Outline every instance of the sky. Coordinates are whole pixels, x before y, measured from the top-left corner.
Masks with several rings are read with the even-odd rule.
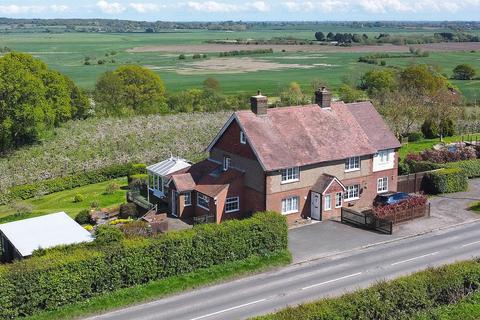
[[[158,20],[171,21],[223,21],[227,20],[262,21],[303,21],[312,20],[316,21],[377,20],[480,20],[480,0],[317,0],[246,0],[242,1],[224,0],[75,0],[55,0],[51,1],[27,0],[0,0],[0,17],[23,18],[104,18],[154,21]]]

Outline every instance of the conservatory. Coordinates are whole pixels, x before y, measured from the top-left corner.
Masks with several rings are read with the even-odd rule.
[[[172,173],[185,169],[192,165],[186,160],[178,157],[170,157],[170,158],[156,164],[151,165],[147,167],[149,198],[150,194],[159,199],[164,199],[167,195],[166,184],[167,184]]]

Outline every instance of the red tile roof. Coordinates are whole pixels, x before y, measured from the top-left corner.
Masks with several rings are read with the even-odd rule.
[[[345,104],[350,112],[355,118],[365,132],[371,143],[377,150],[392,149],[401,147],[401,145],[381,116],[376,110],[372,103],[367,101],[368,102],[353,103]]]
[[[212,161],[205,160],[191,166],[185,170],[182,170],[172,174],[172,181],[174,181],[177,191],[181,192],[195,190],[213,198],[232,182],[243,175],[244,173],[233,168],[223,172],[221,165]]]
[[[376,138],[375,127],[380,126],[382,135],[387,135],[384,129],[386,125],[373,107],[369,102],[348,105],[342,102],[333,102],[330,109],[322,109],[317,104],[310,105],[267,109],[267,115],[258,116],[249,110],[235,112],[235,116],[246,135],[251,146],[265,170],[269,171],[296,166],[301,166],[351,157],[373,154],[380,150],[379,145],[383,148],[395,148],[399,146],[398,141],[392,141],[390,136],[384,145],[380,143],[381,138]],[[366,114],[359,117],[354,107],[359,106]],[[359,124],[363,117],[369,118],[369,124]]]

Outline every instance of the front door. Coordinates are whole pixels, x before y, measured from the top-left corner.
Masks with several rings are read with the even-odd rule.
[[[178,217],[177,207],[178,197],[178,192],[174,190],[172,190],[172,198],[171,202],[172,214],[173,216]]]
[[[311,218],[315,220],[321,220],[321,195],[318,193],[312,191],[311,194]]]

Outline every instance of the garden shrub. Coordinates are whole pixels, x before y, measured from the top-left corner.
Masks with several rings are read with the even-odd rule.
[[[449,163],[444,166],[447,168],[459,168],[463,170],[469,179],[470,178],[476,178],[480,177],[480,159],[476,159],[474,160],[468,160],[456,162]]]
[[[92,218],[89,210],[82,210],[75,216],[75,220],[78,224],[83,225],[94,224],[94,222]]]
[[[113,182],[108,184],[105,190],[105,194],[110,195],[111,195],[120,190],[120,186],[117,183]]]
[[[425,138],[431,139],[435,138],[439,136],[439,128],[437,124],[433,121],[429,119],[426,119],[422,125],[421,130]]]
[[[409,161],[407,162],[406,162],[409,168],[409,172],[411,173],[415,173],[429,171],[435,170],[443,168],[443,165],[426,161]]]
[[[122,164],[120,165],[115,165],[101,169],[76,174],[37,182],[20,186],[11,187],[0,199],[0,205],[5,204],[10,201],[20,199],[25,200],[39,195],[43,195],[71,189],[87,185],[101,182],[117,178],[141,173],[145,173],[145,164]]]
[[[83,202],[85,199],[83,195],[81,194],[76,194],[73,199],[73,202],[76,203]]]
[[[424,139],[424,136],[422,132],[412,132],[408,134],[408,141],[411,142],[415,142]]]
[[[113,226],[103,225],[101,225],[96,229],[95,234],[95,242],[100,245],[107,245],[119,242],[123,240],[124,238],[124,234],[117,228]]]
[[[388,319],[392,320],[411,319],[419,312],[454,303],[474,292],[478,292],[480,288],[480,262],[473,260],[453,264],[437,268],[433,268],[388,282],[381,282],[369,288],[359,290],[353,293],[349,293],[337,298],[328,298],[315,302],[287,308],[276,313],[256,318],[258,320],[284,320],[291,319],[314,320],[349,319]]]
[[[456,168],[450,168],[446,169],[442,169],[437,171],[426,173],[422,182],[424,191],[430,194],[450,193],[465,191],[468,189],[468,179],[466,173],[462,169]]]
[[[148,181],[148,175],[146,174],[134,174],[136,175],[132,175],[128,176],[128,184],[130,189],[135,186],[142,186],[147,185]]]
[[[123,219],[132,218],[132,217],[136,217],[138,216],[138,212],[137,207],[135,203],[125,203],[120,206],[119,213],[119,217]]]
[[[0,319],[10,319],[34,314],[44,310],[52,310],[69,303],[81,301],[102,293],[171,276],[177,275],[220,264],[244,259],[256,255],[268,255],[287,249],[287,226],[285,217],[273,212],[256,213],[251,219],[227,221],[219,225],[201,225],[185,231],[174,231],[151,238],[139,238],[120,240],[113,244],[109,241],[113,236],[117,240],[119,230],[113,231],[112,227],[98,227],[97,232],[97,240],[91,243],[50,249],[45,252],[43,256],[37,256],[10,264],[0,266]],[[103,242],[99,243],[101,237]]]

